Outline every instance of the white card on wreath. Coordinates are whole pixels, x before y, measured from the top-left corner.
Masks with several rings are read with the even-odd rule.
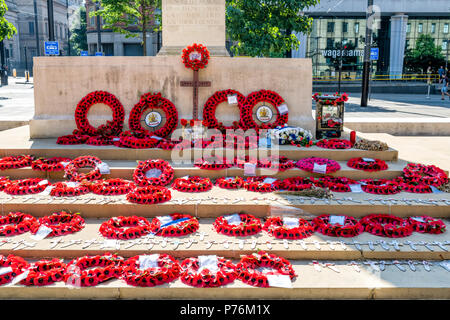
[[[156,218],[159,220],[161,225],[164,225],[173,221],[172,217],[168,216],[157,216]]]
[[[154,169],[147,170],[145,174],[146,178],[157,178],[161,176],[162,172],[160,169],[152,168]]]
[[[247,176],[255,176],[256,174],[256,164],[254,163],[245,163],[244,166],[244,175]]]
[[[227,96],[228,104],[233,105],[238,104],[238,99],[236,94],[232,95],[229,95]]]
[[[362,158],[363,161],[368,162],[375,162],[375,160],[371,158]]]
[[[233,215],[224,216],[224,218],[228,223],[230,225],[240,225],[242,222],[240,217],[239,214],[231,214]]]
[[[2,275],[13,272],[12,268],[10,267],[1,267],[0,270],[0,275]]]
[[[54,186],[49,185],[49,186],[46,187],[41,193],[41,195],[50,195],[51,191],[56,187]]]
[[[313,172],[322,174],[326,174],[327,166],[327,164],[321,165],[320,165],[316,163],[314,163],[314,165]]]
[[[47,184],[49,184],[49,181],[47,180],[43,180],[38,183],[39,186]]]
[[[36,233],[30,237],[34,240],[40,241],[41,240],[48,236],[52,231],[52,229],[44,225],[41,225]]]
[[[211,272],[215,272],[219,271],[218,266],[218,260],[216,255],[208,255],[206,256],[198,256],[199,264],[199,268],[198,272],[200,272],[204,269],[207,269],[211,271]]]
[[[10,283],[10,285],[14,285],[27,278],[30,271],[31,270],[26,270],[26,271],[15,277]]]
[[[346,224],[345,223],[345,216],[330,215],[329,219],[329,223],[333,225],[337,224],[342,225]]]
[[[102,162],[96,166],[99,170],[101,174],[110,174],[110,169],[107,163],[103,162]]]
[[[424,223],[425,223],[425,220],[421,217],[411,217],[411,219],[412,219],[419,222]]]
[[[278,106],[278,108],[280,115],[283,115],[288,113],[288,108],[286,104],[280,104],[282,105]]]
[[[268,178],[270,177],[266,178],[263,180],[263,183],[272,184],[276,181],[278,180],[274,178]]]
[[[154,254],[150,255],[140,255],[139,258],[139,269],[143,270],[151,268],[156,268],[160,267],[158,265],[159,254]]]
[[[363,192],[362,188],[360,184],[349,184],[349,186],[351,190],[351,192],[357,193],[361,193]]]
[[[266,275],[267,279],[268,279],[268,283],[270,287],[271,287],[292,288],[292,283],[290,277],[287,275]]]
[[[283,225],[289,229],[296,228],[300,227],[299,226],[299,220],[298,218],[288,217],[283,217]]]

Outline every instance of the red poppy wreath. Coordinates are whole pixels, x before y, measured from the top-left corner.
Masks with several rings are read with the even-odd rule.
[[[413,193],[432,193],[433,191],[430,185],[426,184],[421,181],[407,181],[401,177],[399,177],[393,180],[399,185],[399,186],[402,191]]]
[[[98,284],[113,278],[120,278],[122,274],[122,266],[124,262],[123,258],[119,256],[107,253],[103,255],[89,256],[84,256],[73,260],[67,265],[63,280],[68,284],[74,286],[86,287],[95,286]],[[85,269],[91,268],[89,271]]]
[[[300,218],[292,218],[272,217],[268,217],[263,227],[263,231],[264,230],[273,236],[278,239],[303,239],[311,236],[314,232],[314,227],[307,220]]]
[[[199,227],[198,219],[187,214],[174,213],[167,216],[161,217],[156,217],[152,219],[150,226],[150,231],[154,234],[158,236],[169,237],[175,237],[188,235],[193,233],[197,231]]]
[[[194,43],[193,45],[189,46],[183,50],[182,57],[182,61],[187,69],[191,69],[195,71],[206,68],[209,62],[210,54],[206,46],[199,44]]]
[[[30,155],[25,155],[23,156],[12,156],[4,157],[0,159],[0,170],[16,169],[31,166],[34,157]]]
[[[62,136],[57,138],[57,144],[66,145],[75,145],[82,144],[86,143],[90,136],[89,135],[75,134],[71,134],[73,135],[68,135]]]
[[[396,238],[405,237],[411,235],[413,231],[413,226],[406,220],[392,215],[386,214],[371,214],[364,217],[359,222],[365,227],[365,231],[377,236]]]
[[[205,158],[201,158],[197,159],[194,163],[194,166],[204,170],[220,170],[227,169],[232,167],[234,163],[226,158],[214,156],[214,157]]]
[[[133,174],[133,179],[136,185],[143,187],[148,186],[165,186],[171,183],[173,179],[174,175],[174,170],[171,165],[167,161],[160,159],[154,160],[139,161],[137,166]]]
[[[243,187],[244,185],[244,181],[241,177],[235,176],[237,177],[221,177],[217,179],[216,178],[215,185],[218,186],[224,189],[239,189]]]
[[[362,190],[367,193],[384,195],[395,194],[401,192],[401,189],[398,183],[392,180],[384,179],[375,180],[373,179],[363,179],[358,181],[361,185]]]
[[[166,254],[156,254],[154,255],[145,255],[135,256],[125,261],[123,268],[123,272],[122,277],[129,285],[141,287],[153,287],[172,282],[180,276],[181,268],[177,260],[171,256]]]
[[[327,188],[331,191],[336,192],[351,192],[350,184],[357,184],[357,181],[354,180],[346,177],[338,177],[324,176],[326,177],[315,178],[314,181],[315,186],[323,188]]]
[[[41,227],[44,226],[52,230],[47,237],[60,236],[77,232],[83,229],[85,225],[84,219],[77,213],[72,214],[64,211],[55,212],[48,216],[41,217],[30,226],[30,232],[35,235]]]
[[[129,118],[129,127],[131,131],[146,131],[150,133],[149,131],[142,127],[141,122],[142,116],[145,111],[149,109],[153,110],[156,109],[161,109],[165,113],[166,119],[166,123],[159,129],[155,131],[151,132],[152,135],[165,138],[169,136],[176,128],[178,124],[178,114],[177,110],[174,105],[171,101],[167,99],[162,97],[160,93],[152,94],[154,93],[147,93],[142,95],[140,100],[134,107],[131,111]]]
[[[45,190],[50,184],[48,180],[44,180],[39,178],[29,178],[31,179],[26,179],[11,181],[11,183],[5,188],[4,192],[11,195],[19,195],[36,194],[41,192]]]
[[[248,177],[245,181],[244,186],[248,191],[257,192],[263,192],[263,193],[276,191],[279,187],[279,184],[275,183],[278,181],[274,178],[272,178],[265,176],[260,176],[256,177]]]
[[[65,168],[65,177],[70,181],[76,182],[80,182],[84,180],[91,181],[97,180],[101,178],[101,175],[99,167],[102,162],[99,158],[92,156],[81,156],[71,161]],[[77,172],[78,168],[89,167],[95,168],[87,174]]]
[[[322,158],[314,157],[306,158],[297,161],[296,166],[300,169],[305,171],[318,173],[325,174],[330,174],[336,172],[342,168],[339,163],[334,160]]]
[[[11,255],[6,256],[0,255],[0,268],[5,268],[3,271],[4,273],[0,275],[0,285],[2,285],[11,282],[14,278],[20,274],[22,274],[29,265],[23,258],[17,256]]]
[[[242,257],[236,268],[239,275],[239,279],[245,283],[257,287],[269,287],[268,275],[284,275],[289,276],[291,280],[297,277],[292,265],[288,260],[276,255],[267,253],[263,251],[259,251],[258,253],[254,253],[250,255],[246,255]],[[263,272],[257,269],[261,268],[268,268],[273,269],[267,272]]]
[[[313,186],[313,182],[310,178],[294,177],[290,177],[292,178],[287,178],[283,180],[279,180],[274,183],[277,184],[278,189],[282,190],[293,191],[300,191],[308,189],[311,189]]]
[[[240,213],[241,214],[236,214],[221,216],[217,218],[213,224],[213,226],[217,232],[229,236],[248,236],[256,234],[260,232],[262,228],[260,220],[252,215],[248,214]]]
[[[218,105],[228,100],[230,96],[236,96],[237,104],[242,119],[242,117],[244,110],[246,99],[244,95],[237,91],[230,89],[219,91],[215,92],[207,101],[204,106],[203,111],[203,118],[205,122],[204,125],[209,128],[213,128],[221,130],[223,132],[230,129],[236,129],[242,126],[240,122],[235,123],[231,126],[227,126],[223,125],[223,123],[218,121],[216,117],[216,110]]]
[[[69,197],[78,196],[89,193],[90,191],[90,187],[89,183],[84,181],[85,182],[58,182],[52,185],[52,188],[50,192],[50,195],[54,197]]]
[[[437,187],[448,182],[448,177],[446,173],[441,169],[433,165],[426,166],[428,165],[409,163],[403,170],[403,176],[405,180],[410,181],[421,182],[425,184],[430,185]]]
[[[151,204],[156,204],[166,202],[171,200],[171,194],[170,190],[164,187],[156,186],[146,186],[148,187],[137,188],[126,195],[128,201],[133,203],[150,205]]]
[[[131,191],[136,188],[135,184],[131,181],[126,180],[119,178],[112,178],[114,179],[99,180],[95,181],[90,185],[90,189],[94,194],[111,196],[114,195],[120,195],[127,194]]]
[[[90,93],[82,99],[78,104],[75,111],[75,120],[77,125],[78,131],[76,134],[86,134],[92,136],[100,135],[105,136],[117,136],[122,132],[125,115],[124,107],[118,99],[111,93],[104,91],[96,91]],[[108,121],[106,125],[102,125],[96,129],[88,122],[87,116],[90,108],[96,104],[105,104],[111,108],[113,112],[113,121]]]
[[[59,259],[55,258],[51,260],[40,260],[31,264],[28,268],[29,272],[26,278],[20,282],[22,285],[31,286],[45,286],[63,280],[65,270],[67,266]]]
[[[31,225],[36,222],[36,218],[28,214],[20,212],[11,212],[5,216],[0,216],[0,236],[11,236],[21,234],[26,232],[30,230]]]
[[[348,167],[360,170],[371,172],[386,170],[388,169],[388,166],[385,161],[384,161],[380,159],[375,159],[363,158],[359,157],[357,158],[353,158],[349,160],[348,159],[347,165]]]
[[[176,190],[180,191],[181,192],[192,192],[190,193],[199,192],[204,192],[208,191],[212,189],[213,185],[210,179],[208,178],[204,178],[197,176],[192,176],[194,177],[181,178],[177,178],[173,183],[172,187]]]
[[[364,231],[364,226],[354,218],[349,216],[336,216],[342,219],[338,222],[332,221],[332,216],[325,214],[317,217],[312,220],[315,230],[323,234],[328,236],[339,237],[354,237],[360,234]]]
[[[189,258],[184,260],[181,264],[182,271],[180,275],[181,282],[194,287],[219,287],[233,282],[237,278],[236,267],[231,261],[221,257],[217,257],[217,261],[216,268],[208,267],[201,268],[199,258]]]
[[[342,139],[324,139],[317,142],[316,145],[321,148],[332,149],[348,149],[352,147],[352,143],[348,140]]]
[[[421,233],[440,234],[445,232],[446,230],[446,226],[444,222],[442,220],[433,218],[429,216],[423,215],[425,216],[409,217],[407,220],[409,224],[413,226],[413,231]]]
[[[154,148],[158,146],[159,140],[153,137],[148,131],[144,130],[140,130],[138,131],[125,131],[120,134],[118,146],[123,147],[135,149],[145,149]]]
[[[258,165],[256,165],[260,168],[265,168],[273,170],[281,171],[282,172],[295,167],[295,162],[292,160],[284,156],[270,156],[269,158],[265,158],[261,159],[258,160]]]
[[[0,176],[0,191],[4,191],[6,188],[7,187],[11,184],[11,180],[10,179],[6,177]]]
[[[129,240],[138,238],[150,233],[150,223],[147,219],[143,217],[133,216],[120,216],[118,217],[114,217],[102,223],[99,230],[103,237],[114,239]]]
[[[72,161],[72,159],[63,157],[53,157],[51,158],[46,159],[44,158],[40,158],[34,161],[33,162],[31,166],[33,170],[40,171],[52,172],[57,171],[63,171],[65,167],[68,163]]]

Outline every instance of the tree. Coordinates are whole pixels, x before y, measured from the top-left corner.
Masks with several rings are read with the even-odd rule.
[[[335,69],[339,69],[340,63],[342,59],[342,70],[347,71],[355,71],[357,67],[358,57],[354,53],[356,46],[352,41],[349,41],[344,44],[343,41],[335,41],[330,48],[327,46],[326,50],[339,51],[344,50],[344,56],[335,56],[327,57],[327,61],[329,59],[331,65],[333,65]]]
[[[13,35],[17,33],[17,29],[14,26],[14,25],[7,21],[5,17],[4,16],[8,10],[8,8],[5,2],[5,0],[0,0],[0,41],[2,41],[6,38],[10,39]]]
[[[406,69],[410,71],[426,73],[427,68],[430,66],[434,69],[440,68],[438,67],[445,64],[445,58],[442,52],[442,47],[434,45],[434,39],[428,34],[421,34],[417,39],[415,48],[411,50],[407,50],[404,61]]]
[[[86,31],[87,29],[87,25],[86,8],[82,5],[78,10],[77,15],[78,19],[75,21],[71,27],[71,36],[69,42],[70,47],[72,55],[79,56],[82,50],[87,52],[88,48],[87,39],[87,35]]]
[[[309,33],[312,28],[312,18],[306,16],[301,13],[305,8],[318,4],[320,0],[227,0],[226,16],[227,29],[228,37],[235,43],[231,48],[234,54],[241,55],[272,57],[284,57],[289,50],[298,48],[300,42],[292,32],[296,32]]]
[[[161,6],[161,0],[94,0],[94,2],[100,3],[100,9],[92,14],[95,15],[99,15],[103,18],[104,24],[103,28],[107,29],[111,29],[115,32],[125,34],[127,38],[132,37],[139,37],[141,34],[132,31],[130,26],[135,26],[142,34],[143,55],[146,56],[147,52],[146,46],[147,42],[147,33],[150,31],[156,31],[158,27],[155,22],[157,19],[160,21],[159,15],[155,14],[155,9]]]

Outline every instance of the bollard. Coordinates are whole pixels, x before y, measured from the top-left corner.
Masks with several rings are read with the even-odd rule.
[[[25,74],[26,82],[29,82],[29,71],[25,71]]]
[[[17,76],[17,72],[15,68],[14,67],[12,74],[13,72],[13,77],[16,78]]]

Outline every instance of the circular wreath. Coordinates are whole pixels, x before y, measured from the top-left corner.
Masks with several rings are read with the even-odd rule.
[[[112,179],[102,180],[98,180],[94,182],[90,185],[90,189],[94,194],[111,196],[112,195],[121,195],[126,194],[136,188],[135,184],[133,182],[119,178],[114,178]]]
[[[98,166],[103,162],[99,158],[92,156],[81,156],[71,161],[65,168],[65,177],[70,181],[76,182],[80,182],[84,180],[91,181],[97,180],[101,178],[100,168],[99,170]],[[95,168],[87,174],[77,172],[78,168],[89,167]]]
[[[5,216],[0,216],[0,236],[11,236],[21,234],[26,232],[30,230],[30,226],[36,221],[36,218],[28,214],[20,212],[11,212]]]
[[[188,258],[184,260],[181,264],[182,270],[180,276],[182,282],[188,285],[195,287],[219,287],[233,282],[237,277],[236,267],[231,261],[221,257],[218,257],[218,272],[213,272],[207,268],[206,268],[199,272],[199,262],[198,258]]]
[[[269,158],[265,158],[261,159],[258,160],[258,165],[256,165],[260,168],[265,168],[280,171],[282,172],[295,167],[295,165],[294,161],[284,156],[270,156]]]
[[[245,283],[257,287],[269,287],[267,275],[287,275],[292,280],[297,277],[292,265],[289,261],[282,257],[272,254],[267,253],[263,251],[259,251],[258,253],[254,253],[250,255],[246,255],[242,257],[236,268],[239,275],[239,279]],[[262,267],[274,269],[274,271],[265,272],[263,273],[257,269]]]
[[[194,163],[194,166],[204,170],[222,170],[230,168],[233,166],[233,163],[231,162],[226,158],[214,156],[212,157],[205,158],[201,158],[197,159]]]
[[[158,268],[153,268],[141,269],[139,265],[139,256],[132,257],[124,262],[122,277],[129,285],[143,287],[153,287],[172,282],[180,276],[181,268],[177,260],[171,256],[166,254],[159,254],[157,260]]]
[[[22,258],[17,256],[11,255],[6,256],[0,255],[0,267],[5,268],[6,268],[10,267],[13,271],[5,273],[1,275],[0,276],[0,285],[2,285],[10,282],[18,275],[24,272],[25,268],[26,268],[30,265]]]
[[[279,180],[275,182],[277,185],[278,189],[282,190],[295,191],[300,191],[308,189],[311,189],[313,186],[313,182],[310,178],[294,177],[290,177],[292,178],[287,178],[283,180]]]
[[[364,227],[366,232],[379,236],[395,238],[404,237],[411,235],[413,231],[413,226],[406,220],[392,215],[386,214],[371,214],[364,217],[359,221]]]
[[[83,229],[85,225],[84,219],[77,213],[72,214],[64,211],[59,212],[55,212],[48,216],[41,217],[30,226],[30,231],[32,234],[36,234],[40,227],[43,225],[53,230],[47,237],[60,236],[77,232]]]
[[[159,140],[151,137],[154,135],[150,135],[148,131],[140,130],[138,131],[125,131],[122,133],[120,135],[119,141],[120,147],[123,147],[135,149],[143,149],[154,148],[159,144]]]
[[[71,261],[67,266],[64,275],[64,280],[67,284],[78,285],[82,287],[96,286],[98,284],[113,278],[120,278],[122,271],[122,266],[124,262],[124,258],[107,253],[103,255],[89,256],[80,257]],[[89,270],[85,270],[92,267],[98,267]]]
[[[174,176],[174,170],[171,165],[167,161],[160,159],[156,160],[139,161],[137,166],[133,174],[133,180],[135,184],[142,187],[149,186],[165,186],[169,184],[173,180]],[[159,177],[146,177],[147,172],[152,169],[158,170],[162,172]]]
[[[53,158],[43,159],[38,159],[34,161],[33,162],[31,166],[33,170],[50,172],[48,171],[63,171],[65,167],[72,159],[63,157],[51,157]]]
[[[4,191],[6,188],[7,187],[11,184],[11,180],[9,180],[9,178],[1,176],[0,177],[0,191]]]
[[[39,178],[32,178],[28,179],[25,179],[12,181],[4,190],[7,194],[13,195],[17,195],[36,194],[41,192],[45,190],[50,184],[48,180],[44,180]]]
[[[117,136],[90,136],[85,143],[85,144],[95,146],[105,146],[114,145],[116,141],[118,138]]]
[[[448,182],[448,177],[446,173],[441,169],[433,165],[425,165],[421,164],[409,163],[403,170],[403,176],[406,180],[410,181],[419,182],[437,187]]]
[[[86,143],[90,136],[88,135],[77,134],[73,134],[71,135],[67,135],[59,137],[58,137],[56,142],[57,144],[66,145],[75,145],[82,144]]]
[[[150,223],[145,217],[131,216],[128,217],[120,216],[118,217],[114,217],[102,223],[99,230],[103,237],[114,239],[129,240],[138,238],[150,233]]]
[[[315,231],[318,231],[323,234],[328,236],[339,237],[354,237],[360,234],[364,231],[364,226],[354,218],[349,216],[345,216],[344,225],[338,224],[331,224],[329,221],[330,215],[325,214],[314,218],[312,221]]]
[[[65,270],[67,266],[59,259],[55,258],[51,260],[40,260],[31,264],[28,270],[29,270],[28,276],[20,282],[22,285],[31,286],[45,286],[63,280]]]
[[[361,185],[362,190],[367,193],[384,195],[400,193],[401,189],[398,183],[394,181],[386,179],[381,179],[377,180],[371,179],[363,179],[358,181]]]
[[[314,226],[310,224],[306,219],[299,218],[299,226],[297,227],[289,228],[285,226],[281,217],[268,217],[263,227],[263,231],[264,230],[273,236],[278,239],[303,239],[311,236],[314,232]]]
[[[388,166],[385,161],[384,161],[380,159],[372,159],[375,161],[367,161],[360,157],[356,157],[358,158],[353,158],[349,160],[348,159],[347,165],[348,167],[360,170],[371,172],[386,170],[388,169]]]
[[[193,45],[189,46],[183,50],[182,57],[182,61],[187,69],[189,68],[195,71],[205,68],[208,64],[210,56],[210,54],[206,46],[199,44],[194,43]],[[193,60],[190,54],[197,54]],[[200,55],[200,59],[198,59],[198,55]]]
[[[80,182],[82,183],[76,182],[58,182],[53,185],[52,186],[52,190],[50,191],[50,195],[56,197],[65,197],[78,196],[89,193],[90,192],[90,188],[88,183],[86,182]]]
[[[283,126],[279,126],[269,132],[270,137],[272,140],[278,141],[279,145],[284,145],[288,144],[293,145],[299,147],[303,146],[305,147],[309,147],[313,145],[313,136],[311,132],[300,127],[295,127],[289,126],[286,124]]]
[[[171,194],[170,190],[164,187],[156,186],[146,186],[148,187],[137,188],[126,195],[128,201],[133,203],[142,204],[154,204],[166,202],[171,200]]]
[[[119,100],[111,93],[104,91],[94,91],[85,96],[78,104],[75,111],[75,119],[77,127],[79,131],[75,134],[86,134],[92,136],[101,135],[105,136],[118,135],[122,132],[125,115],[125,111],[123,106]],[[107,121],[106,125],[102,125],[95,129],[89,122],[87,115],[92,106],[99,103],[107,105],[113,110],[113,121]]]
[[[400,177],[396,179],[396,181],[401,189],[403,191],[413,193],[432,193],[433,191],[430,185],[426,184],[422,182],[410,181],[406,181]]]
[[[256,177],[248,177],[245,181],[244,186],[246,190],[256,192],[272,192],[278,190],[279,186],[276,182],[272,183],[267,183],[263,182],[265,181],[267,177],[265,176],[260,176]]]
[[[215,185],[225,189],[239,189],[243,187],[245,182],[244,181],[241,177],[235,176],[237,177],[221,177],[217,179],[216,180]]]
[[[278,93],[270,90],[260,90],[249,94],[246,99],[246,104],[241,115],[241,124],[244,128],[242,129],[246,130],[251,128],[262,129],[271,129],[275,128],[279,126],[284,126],[288,121],[288,112],[282,115],[278,109],[279,106],[286,102],[284,100]],[[273,123],[267,124],[263,124],[259,126],[255,121],[253,117],[253,110],[256,105],[261,102],[267,102],[273,106],[276,110],[276,119]]]
[[[223,131],[231,129],[236,129],[242,127],[241,122],[235,123],[231,126],[226,126],[222,124],[224,123],[218,121],[216,117],[216,109],[219,104],[228,101],[228,96],[235,95],[237,96],[238,106],[241,117],[241,119],[243,114],[246,100],[245,96],[239,92],[231,89],[220,91],[215,92],[207,101],[204,106],[203,111],[203,118],[205,122],[205,126],[209,128],[215,128]]]
[[[410,217],[407,219],[408,223],[412,226],[413,230],[413,231],[421,233],[440,234],[445,232],[446,230],[446,226],[444,222],[442,220],[433,218],[429,216],[423,215],[425,216],[414,217]]]
[[[197,176],[192,176],[194,177],[184,178],[177,178],[173,183],[172,187],[176,190],[180,191],[181,192],[204,192],[208,191],[212,189],[213,185],[210,179],[208,178],[204,178]]]
[[[168,237],[172,237],[183,236],[196,232],[199,228],[199,223],[197,218],[191,216],[186,214],[174,213],[169,215],[173,222],[180,220],[182,221],[169,225],[162,228],[161,221],[157,218],[152,219],[150,226],[150,231],[158,236]]]
[[[0,159],[0,170],[16,169],[31,166],[34,157],[30,155],[25,155],[23,156],[12,156],[4,157]]]
[[[357,181],[354,180],[346,177],[338,177],[324,176],[326,177],[322,177],[314,179],[314,182],[315,186],[323,188],[327,188],[331,191],[336,192],[351,192],[350,184],[357,184]]]
[[[229,236],[248,236],[256,234],[261,231],[262,227],[260,220],[254,216],[249,214],[240,213],[239,215],[241,223],[237,225],[229,224],[225,216],[221,216],[216,218],[213,226],[217,232]]]
[[[352,143],[348,140],[334,138],[336,139],[324,139],[317,142],[316,145],[321,148],[332,149],[348,149],[352,148]]]
[[[310,172],[314,172],[314,164],[321,165],[326,165],[326,174],[330,174],[335,172],[341,169],[341,167],[338,162],[334,160],[322,158],[315,157],[311,157],[309,158],[305,158],[297,161],[295,166],[302,170]]]
[[[155,131],[151,132],[152,135],[162,137],[166,137],[170,135],[176,128],[178,124],[178,114],[177,110],[174,105],[171,101],[167,99],[162,97],[160,93],[152,94],[154,93],[147,93],[142,95],[139,102],[133,108],[130,113],[129,120],[129,127],[131,131],[143,131],[149,133],[149,131],[142,127],[141,123],[141,119],[144,112],[149,109],[162,109],[166,116],[166,123],[159,129]]]

